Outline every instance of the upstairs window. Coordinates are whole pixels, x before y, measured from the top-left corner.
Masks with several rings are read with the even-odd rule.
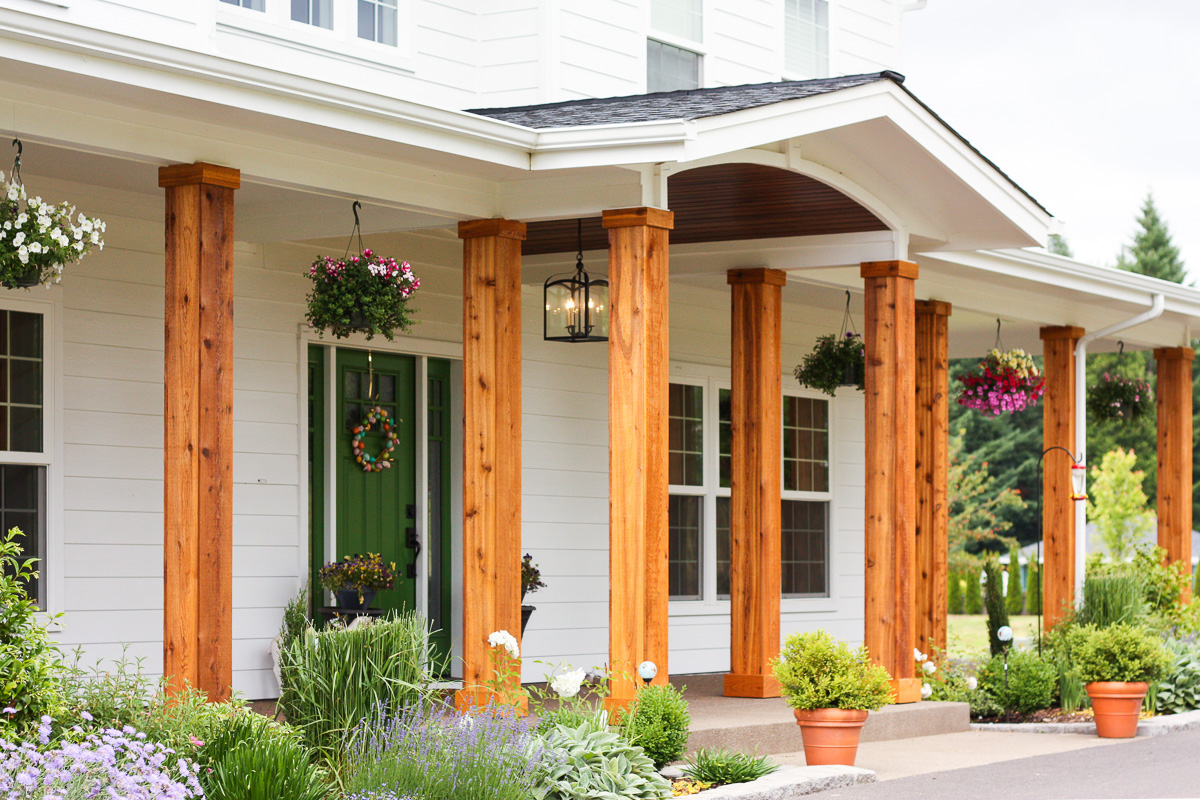
[[[265,0],[220,0],[221,2],[261,12],[265,11]]]
[[[784,0],[785,58],[785,71],[806,78],[821,78],[829,76],[829,0]]]
[[[655,31],[691,41],[700,42],[703,37],[703,0],[652,0],[651,9],[651,26]]]
[[[650,39],[647,44],[647,93],[696,89],[700,87],[700,54],[686,49]]]
[[[397,0],[357,0],[358,6],[358,37],[390,46],[397,47]]]
[[[332,0],[291,0],[291,20],[327,29],[333,29]]]

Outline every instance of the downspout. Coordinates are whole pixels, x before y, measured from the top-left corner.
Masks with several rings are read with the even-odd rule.
[[[1086,334],[1078,341],[1075,350],[1075,435],[1079,464],[1087,466],[1086,387],[1086,363],[1087,347],[1091,342],[1158,318],[1164,312],[1165,296],[1157,293],[1152,296],[1151,307],[1143,313],[1095,332]],[[1086,501],[1075,501],[1075,592],[1076,604],[1081,600],[1086,566]],[[1087,470],[1085,468],[1085,486]]]

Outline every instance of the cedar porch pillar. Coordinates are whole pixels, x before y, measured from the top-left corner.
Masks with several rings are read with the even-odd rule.
[[[1157,496],[1158,544],[1166,550],[1169,563],[1181,561],[1191,570],[1191,535],[1193,520],[1192,480],[1193,436],[1193,401],[1192,366],[1195,353],[1191,347],[1158,348],[1154,352],[1157,368],[1157,457],[1158,491]]]
[[[234,191],[240,187],[239,170],[203,163],[160,167],[158,184],[166,190],[165,237],[164,579],[164,671],[171,691],[176,693],[187,685],[205,692],[212,702],[229,699],[232,681],[232,499],[233,247]]]
[[[921,681],[914,674],[914,572],[916,501],[914,476],[916,463],[915,398],[915,282],[919,267],[914,263],[900,260],[862,263],[860,272],[865,282],[865,319],[866,375],[865,420],[866,429],[865,580],[865,642],[873,659],[892,675],[896,703],[919,702]]]
[[[780,688],[769,663],[780,651],[781,519],[781,338],[782,288],[786,283],[786,274],[779,270],[759,268],[729,271],[727,280],[732,286],[732,370],[731,410],[732,418],[731,553],[731,672],[725,676],[725,696],[766,698],[780,696]]]
[[[1072,458],[1059,449],[1045,454],[1043,461],[1043,573],[1043,611],[1046,628],[1052,628],[1062,617],[1064,609],[1073,606],[1075,594],[1075,514],[1071,476]],[[1083,328],[1071,326],[1042,327],[1040,334],[1043,344],[1045,389],[1043,401],[1043,448],[1061,447],[1073,454],[1078,454],[1075,427],[1075,348],[1085,332]]]
[[[609,351],[610,527],[610,638],[611,706],[624,707],[633,697],[638,684],[637,666],[648,659],[658,667],[654,684],[666,684],[668,673],[668,243],[674,215],[666,210],[647,207],[604,211],[603,224],[609,231],[610,334]]]
[[[521,244],[526,234],[526,224],[501,218],[460,222],[458,233],[463,242],[463,378],[464,396],[463,557],[463,689],[455,694],[458,709],[487,704],[495,695],[483,687],[495,676],[487,636],[503,629],[520,641],[521,488]],[[514,678],[519,687],[519,663]]]
[[[947,648],[948,578],[948,560],[949,396],[948,319],[952,310],[950,303],[930,300],[916,302],[916,348],[915,400],[916,412],[916,525],[915,529],[916,577],[915,619],[917,647],[925,650],[930,647],[943,651]]]

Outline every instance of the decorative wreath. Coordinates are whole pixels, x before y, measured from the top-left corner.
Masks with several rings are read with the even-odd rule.
[[[356,462],[362,465],[362,469],[367,472],[378,472],[390,467],[392,460],[392,454],[399,438],[386,409],[378,406],[372,408],[365,419],[353,429],[353,435],[351,440],[352,452]],[[382,432],[386,440],[384,447],[377,456],[371,456],[365,452],[363,441],[366,434],[377,422],[380,423]]]

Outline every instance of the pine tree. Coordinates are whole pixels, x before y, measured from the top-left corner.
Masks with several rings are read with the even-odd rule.
[[[989,557],[985,563],[984,571],[986,575],[985,596],[984,602],[987,615],[990,649],[993,656],[1001,653],[1006,645],[999,639],[998,632],[1001,627],[1009,626],[1009,616],[1003,592],[1002,572],[998,560],[994,557]]]
[[[1036,552],[1030,559],[1028,567],[1028,577],[1026,590],[1027,600],[1027,614],[1040,614],[1042,603],[1041,566],[1037,560]]]
[[[1008,570],[1008,584],[1006,594],[1007,611],[1011,615],[1021,615],[1024,609],[1025,597],[1021,583],[1021,569],[1019,561],[1019,548],[1015,546],[1010,549]]]
[[[1185,283],[1187,275],[1180,257],[1180,251],[1172,242],[1171,235],[1154,202],[1152,194],[1148,194],[1142,206],[1141,213],[1137,221],[1139,229],[1135,234],[1132,246],[1123,248],[1118,258],[1117,267],[1124,270],[1138,273],[1178,283]]]
[[[953,570],[949,575],[948,584],[948,613],[953,614],[961,614],[965,613],[965,589],[966,581],[962,573]]]
[[[1066,257],[1073,257],[1073,253],[1066,239],[1062,235],[1056,234],[1050,234],[1048,238],[1047,249],[1050,253]]]

